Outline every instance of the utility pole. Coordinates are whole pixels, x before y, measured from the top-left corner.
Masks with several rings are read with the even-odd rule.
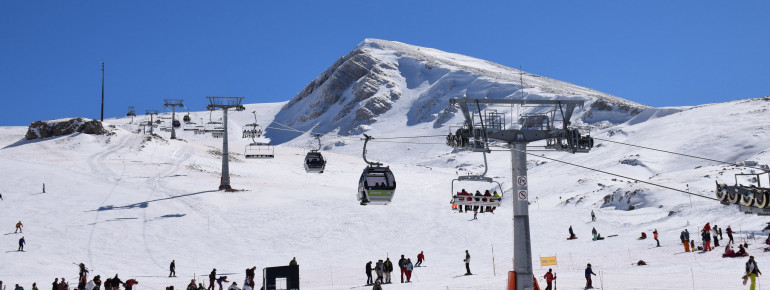
[[[243,97],[216,97],[208,96],[210,103],[207,107],[208,110],[223,109],[223,126],[224,132],[223,132],[222,163],[222,174],[219,189],[228,191],[232,190],[230,183],[229,169],[228,138],[228,131],[227,127],[228,123],[228,109],[232,108],[239,112],[246,109],[241,104]]]
[[[512,167],[513,195],[512,201],[513,211],[513,253],[516,290],[534,290],[529,217],[528,210],[529,201],[526,161],[526,143],[547,140],[545,148],[562,151],[587,153],[593,146],[593,139],[589,136],[580,134],[579,130],[570,128],[570,119],[576,106],[582,107],[584,103],[583,99],[541,100],[509,99],[469,99],[464,97],[450,99],[450,105],[458,105],[465,118],[465,126],[447,136],[447,144],[452,147],[466,149],[476,152],[489,152],[489,139],[501,141],[510,146]],[[522,105],[554,108],[546,114],[525,114],[518,118],[520,123],[518,127],[503,128],[505,121],[495,110],[481,112],[481,104],[488,105]],[[557,127],[554,121],[558,114],[561,118],[561,128]]]
[[[100,121],[104,122],[103,121],[104,113],[104,63],[103,61],[101,62],[102,68],[102,74],[101,93],[101,114]]]
[[[174,121],[176,121],[175,116],[175,108],[178,107],[183,107],[183,103],[182,105],[183,100],[179,99],[164,99],[164,108],[172,107],[172,111],[171,132],[171,138],[169,139],[176,139]]]
[[[153,116],[158,114],[158,111],[156,110],[146,110],[146,114],[149,115],[150,115],[151,119],[149,124],[150,128],[150,133],[152,136],[153,132],[154,123],[153,120]]]

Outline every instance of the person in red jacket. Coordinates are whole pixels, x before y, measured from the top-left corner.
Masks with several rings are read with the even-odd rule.
[[[417,260],[418,260],[416,264],[415,263],[415,267],[420,267],[420,266],[425,258],[422,250],[417,256]]]
[[[550,290],[554,289],[552,287],[553,282],[556,278],[552,272],[552,270],[550,267],[548,271],[544,276],[544,277],[547,283],[547,288],[546,286],[545,290]]]

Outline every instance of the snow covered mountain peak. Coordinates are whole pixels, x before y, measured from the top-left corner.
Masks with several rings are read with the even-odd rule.
[[[464,96],[471,98],[539,98],[578,97],[586,100],[586,107],[575,112],[575,116],[583,123],[606,127],[626,122],[649,107],[591,89],[525,72],[481,59],[403,43],[369,38],[360,43],[348,54],[340,58],[287,103],[277,115],[275,121],[301,131],[312,131],[318,133],[336,132],[341,135],[354,135],[362,133],[375,123],[384,122],[409,126],[431,122],[434,129],[441,130],[456,114],[456,110],[448,107],[449,99]],[[272,141],[281,144],[297,136],[283,133],[271,135]]]

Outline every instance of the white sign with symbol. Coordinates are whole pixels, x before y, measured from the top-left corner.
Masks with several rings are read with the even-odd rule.
[[[517,180],[517,184],[522,187],[527,186],[527,177],[525,176],[518,176]]]
[[[528,194],[526,190],[520,190],[518,193],[518,200],[527,200],[527,196]]]

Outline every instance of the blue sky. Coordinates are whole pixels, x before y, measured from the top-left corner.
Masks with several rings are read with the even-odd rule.
[[[99,118],[101,60],[106,64],[105,118],[125,115],[127,106],[135,106],[139,114],[148,109],[162,110],[163,98],[182,98],[191,110],[204,110],[207,96],[244,96],[246,103],[287,101],[342,55],[346,54],[365,38],[386,39],[468,55],[591,88],[648,105],[659,106],[694,105],[770,95],[770,1],[339,1],[0,1],[0,125],[28,125],[31,121],[76,116]]]

